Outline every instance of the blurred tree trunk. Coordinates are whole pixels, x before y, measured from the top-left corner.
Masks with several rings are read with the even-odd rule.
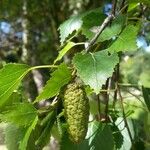
[[[28,43],[28,33],[29,35],[28,30],[28,26],[27,28],[28,24],[28,21],[26,15],[27,17],[27,1],[25,0],[23,0],[22,13],[23,11],[22,24],[22,30],[23,28],[22,35],[22,53],[21,60],[26,63],[27,63],[28,55],[28,51],[27,47]]]
[[[23,0],[22,13],[22,52],[21,61],[24,63],[32,65],[32,66],[37,64],[36,63],[35,57],[33,52],[32,54],[32,47],[29,38],[30,40],[30,34],[28,28],[29,24],[30,25],[28,20],[27,18],[28,14],[28,10],[27,6],[28,6],[27,0]],[[34,100],[37,95],[41,90],[43,86],[43,77],[39,70],[33,70],[31,74],[26,78],[28,78],[24,83],[24,87],[26,92],[25,92],[27,96],[30,100]]]

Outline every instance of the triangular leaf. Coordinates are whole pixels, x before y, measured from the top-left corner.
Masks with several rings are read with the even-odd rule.
[[[78,74],[82,80],[83,80],[85,84],[90,85],[91,88],[94,89],[95,93],[97,93],[98,94],[102,86],[106,81],[109,76],[110,78],[114,70],[115,65],[119,62],[119,59],[116,53],[113,54],[109,56],[107,52],[108,51],[100,51],[100,52],[85,54],[78,53],[78,54],[74,57],[73,62],[77,70]]]
[[[103,13],[102,9],[100,8],[96,8],[98,9],[91,10],[81,14],[73,16],[61,24],[59,28],[60,32],[60,40],[61,44],[63,44],[67,37],[75,31],[79,31],[77,30],[81,29],[81,27],[83,23],[83,22],[82,18],[87,15],[94,12],[99,12],[99,14],[104,16]],[[94,20],[93,17],[92,20]]]
[[[62,24],[61,24],[59,28],[60,32],[60,40],[62,44],[68,36],[74,31],[76,30],[76,31],[80,29],[82,24],[82,19],[81,21],[82,15],[77,15],[75,16],[74,16],[69,19]]]
[[[32,124],[30,124],[32,125],[28,127],[26,131],[24,136],[19,145],[19,150],[26,150],[26,149],[30,135],[31,135],[32,130],[34,130],[36,125],[38,121],[38,115],[34,120]]]
[[[43,90],[38,97],[37,97],[35,102],[45,99],[46,99],[50,98],[54,96],[60,91],[61,87],[68,83],[70,81],[71,77],[71,73],[70,71],[65,64],[61,64],[58,68],[57,70],[52,73],[52,77],[48,80],[44,88],[43,89]]]
[[[103,126],[100,127],[97,131],[97,132],[90,145],[90,147],[94,150],[102,149],[103,150],[114,150],[114,143],[111,129],[110,128],[107,124],[103,129]]]
[[[138,30],[138,27],[137,26],[129,25],[122,31],[122,32],[117,39],[108,49],[110,52],[128,51],[130,51],[137,50],[137,46],[136,42]]]
[[[66,46],[59,52],[59,54],[54,62],[55,63],[60,60],[61,60],[64,55],[74,46],[77,45],[73,42],[68,42]]]
[[[13,92],[16,88],[17,89],[20,83],[20,82],[28,72],[29,70],[29,66],[22,64],[8,64],[4,66],[5,67],[0,70],[0,107],[7,101],[9,97]]]
[[[0,119],[7,122],[10,122],[16,125],[23,126],[27,126],[31,124],[37,115],[37,111],[33,106],[32,104],[28,103],[18,103],[20,104],[15,104],[9,107],[8,106],[9,110],[5,112],[2,113],[4,114],[0,114]]]

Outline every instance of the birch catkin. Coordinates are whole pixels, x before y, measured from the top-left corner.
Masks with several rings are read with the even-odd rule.
[[[85,138],[87,131],[88,126],[89,110],[89,102],[86,96],[86,94],[82,87],[82,86],[77,83],[74,82],[69,84],[68,85],[65,91],[64,96],[64,106],[65,116],[68,126],[68,132],[71,140],[75,143],[79,143]]]

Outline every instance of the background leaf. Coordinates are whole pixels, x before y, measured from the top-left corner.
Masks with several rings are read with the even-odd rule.
[[[65,64],[61,64],[58,68],[59,69],[55,70],[52,74],[52,77],[48,80],[44,88],[43,87],[43,91],[40,94],[36,99],[36,102],[41,100],[50,98],[54,96],[58,93],[62,86],[63,86],[69,82],[71,78],[71,73],[70,71]]]
[[[8,111],[4,112],[1,114],[0,115],[0,119],[5,122],[10,122],[16,125],[23,126],[27,126],[31,124],[37,115],[37,111],[32,104],[28,103],[21,103],[17,104],[12,104],[14,105],[7,107],[9,108]]]
[[[146,71],[141,73],[140,76],[139,80],[140,78],[140,84],[141,84],[146,88],[150,88],[150,70],[146,70]]]
[[[17,89],[20,83],[20,82],[28,72],[29,70],[29,66],[22,64],[8,64],[4,66],[5,67],[0,70],[0,107],[7,101],[9,97],[13,92],[16,88]]]
[[[30,135],[32,131],[33,130],[34,130],[36,125],[38,121],[38,115],[34,120],[32,124],[30,124],[32,125],[28,127],[26,131],[24,136],[19,145],[19,150],[26,150],[26,149]]]
[[[117,54],[115,53],[109,56],[108,55],[107,51],[101,51],[99,52],[87,54],[83,54],[79,53],[75,56],[73,60],[73,64],[74,64],[77,70],[78,74],[80,77],[84,82],[86,84],[90,85],[91,88],[95,90],[93,91],[98,94],[102,86],[105,82],[107,79],[107,78],[111,76],[114,70],[115,65],[119,62],[119,60]]]
[[[129,0],[129,3],[141,3],[141,2],[145,4],[150,5],[150,1],[148,0]]]
[[[8,150],[18,150],[19,144],[19,142],[21,141],[21,137],[22,138],[25,131],[25,129],[21,127],[18,127],[12,124],[8,124],[5,130],[5,143],[6,145]]]
[[[128,51],[130,51],[137,50],[137,46],[136,42],[138,30],[138,27],[137,26],[129,25],[127,26],[126,26],[124,30],[122,32],[114,42],[108,49],[110,52]]]
[[[52,112],[50,112],[50,116],[48,120],[46,121],[46,125],[45,126],[42,130],[42,133],[41,134],[35,143],[37,147],[41,147],[42,148],[49,143],[51,135],[51,130],[53,126],[56,119],[56,112],[54,111]]]
[[[144,99],[148,109],[150,112],[150,88],[146,88],[143,86],[142,85],[142,90]]]

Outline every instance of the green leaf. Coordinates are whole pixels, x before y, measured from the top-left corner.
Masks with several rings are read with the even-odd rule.
[[[96,16],[99,18],[102,14],[104,17],[103,12],[101,8],[96,8],[98,9],[94,9],[78,15],[73,16],[60,25],[59,29],[60,31],[60,40],[61,44],[63,44],[67,37],[75,31],[79,31],[80,30],[83,23],[83,22],[82,18],[91,13],[95,12],[99,12],[100,16]],[[93,18],[92,17],[91,21],[95,20]]]
[[[5,142],[8,149],[9,150],[19,150],[19,146],[20,142],[22,142],[24,140],[25,136],[27,133],[29,129],[30,128],[26,128],[22,126],[17,126],[13,124],[8,124],[7,128],[6,126],[5,135]],[[22,149],[28,150],[32,150],[41,149],[35,145],[35,142],[39,136],[40,136],[42,132],[42,128],[37,125],[36,126],[34,130],[33,129],[28,139],[26,148],[24,148]]]
[[[13,104],[20,103],[22,101],[22,97],[20,93],[16,91],[14,91],[8,99],[6,103],[5,102],[5,106],[0,109],[0,113],[4,111],[5,111],[9,110],[9,106],[12,106]]]
[[[93,12],[89,14],[84,17],[83,18],[82,32],[89,40],[93,38],[98,31],[105,17],[100,11],[94,12]],[[106,40],[109,40],[116,37],[121,31],[123,25],[125,21],[125,17],[124,16],[120,16],[114,20],[111,25],[112,26],[107,26],[103,31],[99,37],[96,42],[102,42]]]
[[[100,10],[96,10],[96,11],[90,13],[86,15],[82,18],[83,22],[82,29],[81,27],[82,33],[82,34],[86,36],[86,38],[90,39],[94,36],[94,32],[92,32],[92,29],[96,31],[97,33],[97,27],[100,26],[105,18],[105,16]]]
[[[105,150],[113,150],[114,144],[112,133],[112,132],[109,126],[104,124],[104,125],[101,123],[97,121],[94,121],[90,123],[88,127],[88,132],[86,138],[87,140],[88,138],[90,150],[93,149],[91,150],[96,150],[100,149]]]
[[[150,88],[146,88],[143,86],[142,85],[142,90],[144,99],[148,109],[150,112]]]
[[[95,53],[83,54],[79,53],[75,56],[73,60],[73,64],[74,64],[77,70],[78,74],[82,80],[83,80],[85,84],[90,85],[91,88],[95,90],[93,91],[97,94],[98,94],[103,84],[105,84],[106,81],[109,76],[110,78],[114,70],[115,65],[119,62],[119,59],[116,53],[113,54],[109,56],[107,52],[108,51],[100,51]]]
[[[113,150],[114,145],[113,140],[112,131],[111,131],[109,126],[103,126],[100,122],[96,121],[92,121],[94,122],[89,123],[87,135],[85,140],[82,142],[78,144],[72,143],[68,137],[69,137],[67,133],[64,133],[62,140],[60,144],[61,146],[61,150],[70,150],[70,147],[73,150],[100,150],[98,149],[107,150]]]
[[[93,38],[98,31],[105,17],[100,11],[96,11],[98,12],[94,12],[89,14],[84,17],[83,17],[82,21],[83,19],[83,24],[81,30],[82,28],[82,32],[90,41]],[[99,37],[96,42],[102,42],[106,40],[109,40],[116,37],[121,31],[123,25],[125,21],[125,17],[124,16],[120,16],[118,17],[112,22],[111,26],[107,26],[103,31]]]
[[[70,71],[65,64],[61,64],[58,68],[57,70],[52,73],[52,77],[48,80],[44,88],[43,87],[43,91],[40,94],[36,99],[35,102],[41,101],[41,100],[50,98],[56,95],[60,91],[61,87],[68,83],[70,81],[71,77],[71,73]]]
[[[34,130],[36,125],[38,121],[38,116],[37,116],[32,123],[31,126],[28,127],[26,131],[24,136],[19,145],[19,150],[26,150],[26,149],[30,135],[31,135],[32,130]]]
[[[135,2],[133,2],[129,4],[128,11],[129,12],[136,8],[139,4]]]
[[[116,38],[121,31],[123,26],[124,26],[125,21],[126,17],[124,16],[119,16],[112,22],[111,26],[107,26],[104,30],[100,35],[98,39],[97,38],[97,42],[103,42],[103,41],[112,39]]]
[[[150,70],[148,70],[146,71],[141,73],[140,76],[140,85],[141,83],[144,87],[149,88],[150,88]]]
[[[64,55],[73,47],[76,45],[74,42],[68,42],[66,46],[59,52],[59,54],[54,62],[55,63],[60,60],[61,60]]]
[[[88,127],[88,131],[86,137],[86,139],[90,139],[88,141],[90,146],[92,142],[96,135],[99,128],[102,128],[102,124],[101,123],[97,121],[92,121],[94,122],[89,123]]]
[[[118,150],[131,150],[132,144],[131,139],[130,139],[128,131],[123,120],[125,119],[121,117],[117,118],[117,119],[115,123],[118,128],[121,132],[121,133],[123,136],[123,143],[120,149]],[[131,133],[133,140],[134,138],[134,133],[135,135],[134,131],[133,124],[131,119],[126,119],[129,127],[129,129]]]
[[[15,104],[9,107],[7,108],[9,108],[8,111],[4,112],[1,114],[0,115],[0,119],[5,122],[10,122],[16,125],[21,126],[27,126],[31,124],[37,115],[37,111],[32,104],[28,103],[18,103],[20,104]]]
[[[120,24],[112,24],[112,26],[108,27],[106,27],[106,28],[102,33],[97,40],[97,42],[102,42],[106,40],[109,40],[116,37],[121,31],[122,25]]]
[[[122,32],[116,40],[108,49],[110,52],[128,51],[132,51],[137,50],[137,46],[136,42],[138,30],[138,27],[137,26],[129,25],[128,25]]]
[[[150,1],[148,0],[128,0],[130,4],[131,3],[143,3],[147,5],[150,5]]]
[[[46,126],[44,127],[42,133],[41,134],[35,143],[37,146],[37,147],[41,147],[42,148],[49,143],[51,134],[51,130],[53,126],[56,119],[56,112],[54,111],[52,112],[50,112],[50,117],[48,118]]]
[[[23,136],[25,129],[21,127],[18,127],[12,124],[8,124],[5,130],[5,143],[6,145],[8,150],[18,150],[19,144],[19,143],[21,140],[21,139]]]
[[[90,148],[88,144],[88,140],[87,139],[82,142],[78,144],[73,143],[69,138],[69,135],[66,133],[64,133],[60,144],[60,150],[71,150],[69,149],[74,150],[90,150]]]
[[[61,24],[59,28],[60,32],[60,39],[61,45],[65,40],[73,31],[77,31],[81,28],[82,22],[81,17],[82,19],[82,15],[78,15],[74,16],[67,20],[62,24]]]
[[[99,150],[97,149],[108,150],[114,150],[114,144],[112,132],[109,126],[107,124],[105,127],[101,126],[100,127],[97,131],[96,135],[95,136],[92,140],[90,146],[93,150]]]
[[[117,149],[121,148],[123,143],[123,134],[122,136],[121,132],[116,125],[113,124],[111,127],[112,131],[113,131],[113,135],[115,147]]]
[[[22,64],[8,64],[4,66],[5,67],[0,70],[0,107],[2,107],[6,101],[7,101],[9,97],[13,92],[16,88],[17,89],[20,83],[20,82],[28,72],[29,70],[29,66]]]

